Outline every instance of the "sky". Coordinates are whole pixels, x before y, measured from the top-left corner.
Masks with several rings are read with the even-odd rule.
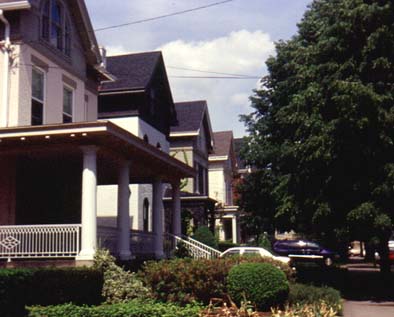
[[[207,100],[213,131],[232,130],[236,138],[246,135],[244,124],[239,121],[239,115],[252,113],[249,98],[258,84],[259,79],[268,73],[264,64],[268,57],[275,54],[275,42],[290,39],[297,31],[297,24],[301,19],[311,0],[233,0],[219,5],[157,20],[96,32],[99,44],[106,47],[109,56],[114,55],[147,51],[162,51],[173,96],[175,102],[198,100]],[[98,29],[119,24],[142,20],[221,2],[221,0],[85,0],[94,28]],[[195,78],[183,78],[186,77],[229,77],[225,75],[200,72],[202,71],[230,74],[247,75],[251,79]],[[178,68],[186,68],[198,71],[186,71]]]

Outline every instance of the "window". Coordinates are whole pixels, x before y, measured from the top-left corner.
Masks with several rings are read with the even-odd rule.
[[[143,136],[143,140],[147,143],[149,143],[149,139],[147,135],[146,134]]]
[[[33,68],[32,73],[32,114],[31,125],[42,125],[43,123],[44,96],[44,72],[36,68]]]
[[[71,31],[70,24],[65,12],[65,8],[61,2],[57,0],[46,0],[43,5],[42,9],[41,28],[42,28],[41,33],[42,38],[61,51],[70,57],[71,51]]]
[[[63,123],[71,123],[73,118],[73,90],[67,87],[64,87],[63,92]]]
[[[149,231],[149,202],[147,198],[145,198],[143,204],[143,230],[145,231]]]

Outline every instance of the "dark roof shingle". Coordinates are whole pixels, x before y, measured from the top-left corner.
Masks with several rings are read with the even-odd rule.
[[[180,102],[175,104],[176,114],[177,112],[178,125],[171,127],[171,132],[195,132],[199,130],[202,124],[207,106],[206,101],[199,100],[201,101]]]
[[[157,64],[161,58],[161,52],[146,52],[142,53],[130,54],[117,56],[107,57],[107,70],[118,79],[114,82],[105,83],[101,86],[100,91],[126,90],[132,90],[145,89],[148,85],[151,79]]]
[[[226,156],[230,155],[231,147],[233,140],[233,132],[231,131],[223,131],[221,132],[215,132],[213,133],[214,143],[214,150],[212,155],[210,156]]]

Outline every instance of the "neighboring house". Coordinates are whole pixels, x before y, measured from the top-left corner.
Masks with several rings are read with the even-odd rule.
[[[209,155],[209,189],[210,197],[213,197],[218,203],[216,209],[217,223],[217,227],[219,231],[219,239],[236,243],[240,243],[240,226],[239,221],[240,213],[237,206],[234,205],[233,185],[234,179],[237,174],[237,163],[234,148],[234,141],[232,131],[214,132],[214,148],[213,153]]]
[[[175,103],[175,107],[177,115],[178,124],[171,127],[170,138],[170,152],[172,156],[194,168],[196,171],[196,177],[183,179],[181,191],[181,200],[183,217],[184,221],[183,226],[183,234],[190,233],[190,229],[194,229],[202,225],[208,225],[214,232],[215,222],[215,205],[216,201],[209,196],[208,166],[209,168],[208,158],[212,151],[213,136],[207,103],[201,100],[199,101],[192,101]],[[167,196],[164,202],[171,203],[171,191],[167,191]],[[188,231],[189,224],[191,227]]]
[[[180,232],[180,202],[179,183],[181,179],[195,175],[193,169],[170,156],[155,145],[150,145],[131,133],[122,122],[103,120],[98,121],[97,89],[101,81],[110,81],[114,79],[105,69],[84,1],[80,0],[30,0],[0,0],[0,203],[0,259],[23,258],[70,258],[91,262],[99,241],[111,239],[114,252],[122,259],[129,259],[133,252],[130,240],[129,183],[151,183],[153,188],[152,208],[153,246],[156,256],[161,257],[163,253],[164,210],[162,200],[162,183],[174,184],[173,215],[174,232]],[[102,228],[97,225],[97,185],[117,185],[117,200],[116,228]]]
[[[129,54],[107,57],[106,62],[108,71],[117,78],[114,82],[103,83],[99,90],[99,118],[108,120],[119,125],[126,130],[165,153],[169,154],[169,144],[168,139],[171,125],[177,124],[177,117],[163,59],[161,52],[146,52],[142,53]],[[130,213],[132,233],[145,233],[144,237],[149,237],[153,227],[152,218],[153,193],[151,184],[144,185],[140,184],[130,184]],[[108,227],[116,227],[117,206],[116,201],[117,189],[115,185],[99,186],[99,207],[98,211],[99,223]],[[149,252],[148,242],[145,238],[145,243],[142,247],[141,252]],[[172,218],[166,227],[167,231],[172,231]]]

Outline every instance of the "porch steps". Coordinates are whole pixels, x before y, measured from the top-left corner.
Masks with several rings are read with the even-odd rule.
[[[176,246],[181,243],[184,245],[189,252],[192,257],[196,259],[202,259],[200,258],[210,259],[217,258],[220,256],[221,252],[218,250],[200,242],[190,237],[186,236],[178,237],[180,236],[171,235],[171,236],[174,240],[175,247]]]

